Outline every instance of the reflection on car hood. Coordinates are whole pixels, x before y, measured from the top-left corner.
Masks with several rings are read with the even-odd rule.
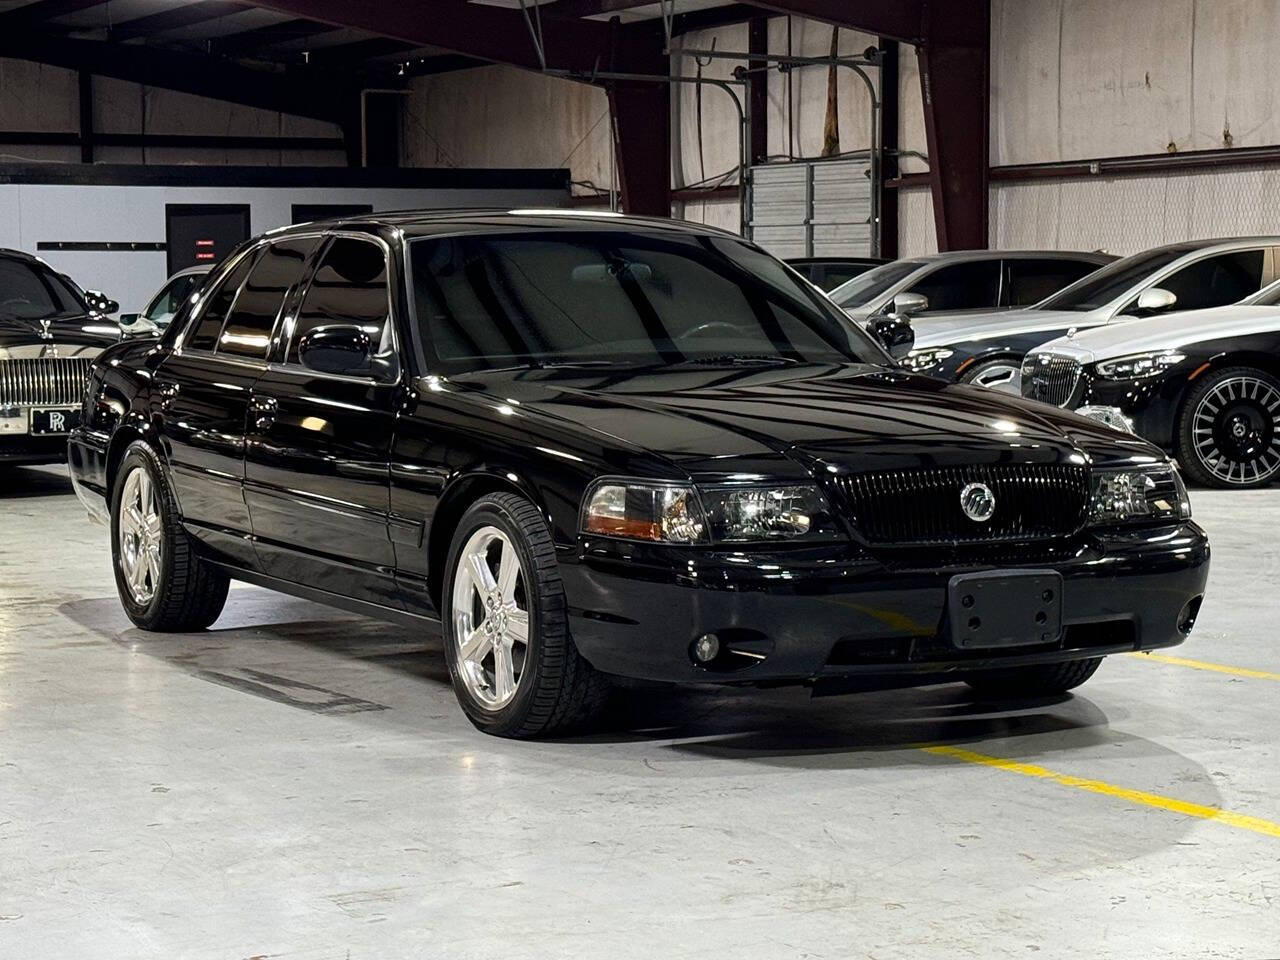
[[[41,321],[11,318],[0,318],[0,347],[33,346],[56,344],[92,346],[103,348],[119,341],[120,335],[118,326],[111,320],[93,315],[88,315],[74,318],[51,321],[46,330]]]
[[[1043,330],[1059,330],[1082,322],[1090,314],[1068,311],[1023,309],[1010,311],[975,314],[959,314],[913,319],[912,324],[916,334],[916,348],[942,346],[960,342],[967,342]]]
[[[806,468],[863,471],[978,463],[1048,463],[1090,456],[1101,461],[1160,454],[1141,440],[1125,437],[1087,420],[994,392],[868,366],[809,365],[762,369],[674,368],[587,374],[579,370],[540,370],[475,374],[453,379],[456,386],[477,399],[484,398],[507,416],[525,417],[534,446],[540,421],[552,420],[557,429],[578,429],[615,440],[618,447],[651,451],[692,473],[731,473],[746,463],[802,464]]]
[[[1087,363],[1144,352],[1174,349],[1201,341],[1280,330],[1280,307],[1237,304],[1217,308],[1171,314],[1116,323],[1081,331],[1074,337],[1060,337],[1036,349],[1035,353],[1052,352],[1073,357],[1083,363]]]

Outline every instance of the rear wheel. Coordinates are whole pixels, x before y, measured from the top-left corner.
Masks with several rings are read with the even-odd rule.
[[[1221,488],[1246,488],[1262,486],[1274,480],[1280,471],[1280,380],[1263,370],[1246,367],[1230,367],[1208,373],[1195,383],[1188,394],[1179,419],[1176,446],[1177,457],[1189,477],[1200,484]]]
[[[1017,395],[1021,395],[1021,362],[1013,358],[1002,358],[974,364],[959,378],[959,382],[982,386],[992,389]]]
[[[456,696],[469,719],[483,732],[515,738],[546,736],[585,726],[601,709],[609,689],[607,680],[579,655],[569,635],[566,603],[552,537],[540,513],[530,502],[514,494],[495,494],[482,497],[465,513],[454,535],[446,567],[443,595],[446,656]]]
[[[168,478],[153,450],[140,440],[129,447],[120,464],[112,494],[111,529],[113,565],[118,592],[126,613],[137,626],[153,631],[182,632],[204,629],[215,621],[225,605],[230,579],[197,555],[183,526]]]
[[[1092,677],[1102,662],[1102,657],[1059,663],[989,671],[977,673],[965,678],[965,682],[981,697],[993,699],[1010,699],[1046,696],[1064,693],[1079,686]]]

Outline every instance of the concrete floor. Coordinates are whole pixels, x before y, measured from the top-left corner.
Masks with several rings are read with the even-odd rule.
[[[1250,676],[1134,657],[1112,658],[1077,697],[996,713],[972,705],[962,685],[810,701],[804,692],[629,692],[604,733],[570,742],[512,743],[479,735],[454,705],[437,639],[250,588],[234,589],[225,615],[207,635],[151,636],[131,628],[116,601],[104,529],[87,522],[58,469],[4,471],[0,486],[0,958],[344,958],[761,957],[1269,957],[1280,955],[1280,649],[1277,645],[1280,492],[1194,494],[1196,513],[1215,541],[1211,588],[1194,638],[1174,655],[1261,672]],[[1095,782],[1056,780],[923,751],[937,742]],[[1257,820],[1203,820],[1168,801],[1222,808]]]

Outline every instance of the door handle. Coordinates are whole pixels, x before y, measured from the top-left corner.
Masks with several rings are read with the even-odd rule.
[[[275,398],[267,396],[256,396],[251,399],[249,406],[250,418],[256,432],[262,433],[267,431],[275,424],[275,415],[278,409],[278,402]]]

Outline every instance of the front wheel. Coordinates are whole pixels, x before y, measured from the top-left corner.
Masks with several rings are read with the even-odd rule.
[[[1006,699],[1033,698],[1061,694],[1080,686],[1093,676],[1102,662],[1102,657],[1067,662],[980,672],[965,678],[965,682],[983,699]]]
[[[1231,367],[1206,373],[1189,391],[1179,419],[1176,441],[1176,456],[1191,479],[1205,486],[1240,489],[1263,486],[1275,479],[1280,469],[1280,380],[1263,370],[1246,367]]]
[[[552,537],[540,513],[529,501],[512,493],[482,496],[464,515],[454,535],[448,557],[443,591],[446,658],[458,702],[473,724],[486,733],[516,738],[546,736],[584,726],[599,712],[608,693],[608,681],[580,656],[569,635],[566,602]]]
[[[959,382],[981,386],[1016,395],[1021,395],[1021,364],[1016,358],[1003,358],[978,363],[973,365],[960,376]]]

